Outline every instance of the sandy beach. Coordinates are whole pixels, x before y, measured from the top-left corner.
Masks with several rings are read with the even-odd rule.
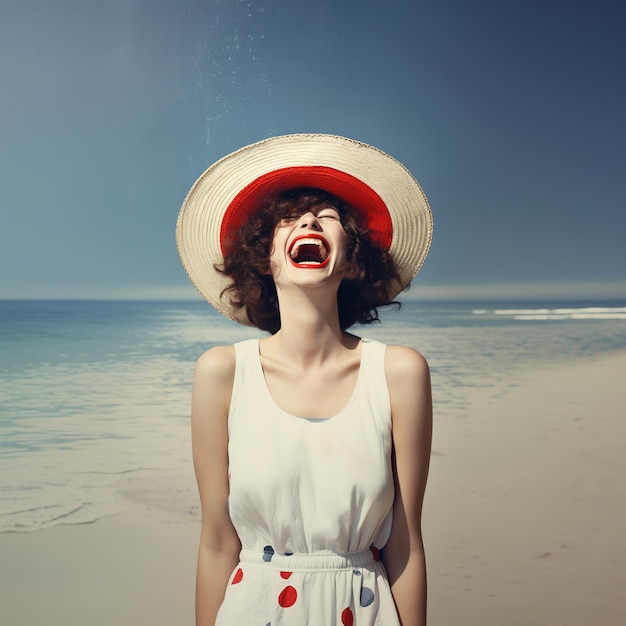
[[[522,374],[510,390],[487,388],[468,390],[468,413],[453,421],[437,422],[429,490],[425,506],[425,538],[428,549],[430,586],[430,623],[434,626],[466,625],[521,626],[589,626],[593,624],[616,626],[626,624],[626,543],[623,536],[626,525],[626,420],[625,353],[620,352],[557,368],[544,368]]]
[[[32,533],[0,533],[0,623],[4,626],[33,626],[41,624],[52,626],[167,626],[193,624],[194,608],[195,561],[199,528],[198,524],[166,523],[159,521],[158,513],[124,501],[125,511],[102,519],[92,524],[60,526]]]
[[[466,388],[464,409],[436,421],[430,482],[425,505],[424,531],[428,555],[431,626],[528,626],[585,625],[622,626],[626,621],[624,590],[626,586],[626,491],[623,480],[626,475],[626,385],[626,353],[621,351],[566,365],[519,373],[508,387]],[[196,544],[199,530],[198,523],[173,523],[154,509],[122,501],[123,512],[86,525],[60,526],[34,533],[0,533],[0,623],[4,626],[112,626],[179,626],[192,625]]]

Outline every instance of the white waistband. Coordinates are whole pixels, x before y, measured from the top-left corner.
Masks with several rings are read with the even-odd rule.
[[[253,550],[243,548],[240,553],[240,562],[242,563],[269,567],[283,570],[296,571],[312,571],[346,569],[363,566],[376,560],[371,549],[342,554],[330,552],[287,554],[273,552],[270,547],[264,550]]]

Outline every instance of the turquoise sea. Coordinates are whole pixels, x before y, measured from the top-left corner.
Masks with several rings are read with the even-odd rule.
[[[236,325],[213,311],[205,302],[0,301],[0,532],[26,532],[64,523],[87,523],[120,510],[125,497],[157,511],[164,522],[199,518],[190,454],[189,415],[190,388],[195,359],[210,346],[260,335],[258,331]],[[471,409],[465,397],[466,387],[499,387],[516,384],[516,374],[534,364],[562,363],[626,347],[626,302],[405,302],[400,310],[384,311],[381,324],[352,330],[356,333],[391,343],[407,344],[423,352],[431,365],[436,419],[462,419]]]

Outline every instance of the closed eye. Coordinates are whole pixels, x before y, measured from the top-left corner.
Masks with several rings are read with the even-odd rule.
[[[280,223],[283,227],[290,224],[294,222],[298,219],[299,219],[299,216],[295,215],[289,215],[282,218],[281,217]]]
[[[326,211],[317,215],[318,219],[329,219],[340,220],[339,214],[337,212],[333,211]]]

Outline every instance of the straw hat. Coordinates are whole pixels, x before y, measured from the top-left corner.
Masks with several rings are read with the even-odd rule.
[[[196,181],[185,198],[177,220],[176,236],[179,255],[189,277],[202,296],[222,314],[240,323],[249,324],[244,311],[235,310],[221,293],[231,280],[214,269],[223,263],[224,243],[228,234],[239,227],[266,198],[277,191],[301,187],[317,187],[342,198],[368,226],[373,240],[389,249],[399,269],[401,281],[392,297],[408,285],[420,269],[430,246],[432,235],[432,217],[428,201],[418,182],[401,163],[375,147],[341,136],[318,134],[295,134],[270,138],[242,148],[224,157],[209,167]]]

